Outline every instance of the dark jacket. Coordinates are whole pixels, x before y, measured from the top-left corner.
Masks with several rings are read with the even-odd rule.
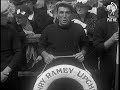
[[[94,41],[93,39],[94,43],[95,48],[96,46],[97,53],[100,58],[102,67],[103,68],[105,69],[106,67],[108,70],[112,70],[114,65],[115,65],[116,57],[116,45],[117,47],[116,43],[115,43],[106,50],[104,46],[104,42],[108,40],[114,33],[118,31],[118,23],[116,22],[111,22],[107,21],[107,18],[104,18],[99,21],[98,22],[96,25],[96,26],[94,34]]]
[[[105,9],[106,8],[102,6],[102,7],[97,8],[97,20],[103,19],[103,18],[107,17],[108,13]]]
[[[11,69],[16,69],[16,68],[19,64],[21,61],[21,44],[20,40],[18,36],[18,34],[14,29],[10,29],[12,28],[8,25],[4,26],[1,25],[1,70],[5,69],[8,65]]]

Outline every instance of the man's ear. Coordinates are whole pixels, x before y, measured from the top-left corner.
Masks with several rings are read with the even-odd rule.
[[[58,15],[57,12],[55,16],[56,18],[57,19],[58,19]]]
[[[58,19],[58,16],[56,14],[56,19]]]

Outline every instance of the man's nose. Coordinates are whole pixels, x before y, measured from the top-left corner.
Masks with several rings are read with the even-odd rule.
[[[66,13],[65,14],[64,12],[63,17],[66,17]]]

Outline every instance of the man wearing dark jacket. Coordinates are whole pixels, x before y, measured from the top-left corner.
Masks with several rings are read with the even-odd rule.
[[[14,90],[17,90],[16,86],[17,87],[16,81],[15,83],[16,79],[15,79],[17,76],[17,71],[16,71],[20,63],[21,57],[21,45],[19,37],[17,36],[17,32],[13,29],[10,27],[11,26],[7,24],[8,19],[7,14],[8,16],[7,10],[9,5],[8,5],[7,1],[3,1],[3,0],[1,2],[1,4],[3,8],[1,10],[1,82],[2,90],[9,90],[10,88]],[[14,82],[14,87],[13,85]]]
[[[117,12],[119,10],[115,10],[114,15],[114,17],[110,15],[108,15],[108,17],[101,19],[96,25],[95,31],[94,34],[94,46],[96,47],[97,53],[100,58],[100,78],[102,87],[103,88],[99,90],[110,90],[114,87],[113,85],[115,77],[115,71],[116,59],[117,41],[118,43],[119,34],[118,29],[119,31],[119,26],[117,20],[117,15],[118,17]],[[115,20],[116,18],[116,22]]]

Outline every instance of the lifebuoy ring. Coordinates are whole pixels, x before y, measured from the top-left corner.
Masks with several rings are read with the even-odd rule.
[[[48,90],[48,88],[51,84],[53,82],[58,79],[66,78],[70,78],[76,81],[80,84],[82,85],[83,89],[84,90],[97,90],[97,86],[94,80],[86,71],[82,69],[72,65],[63,64],[61,65],[54,66],[45,71],[40,77],[38,77],[35,83],[33,90]]]

